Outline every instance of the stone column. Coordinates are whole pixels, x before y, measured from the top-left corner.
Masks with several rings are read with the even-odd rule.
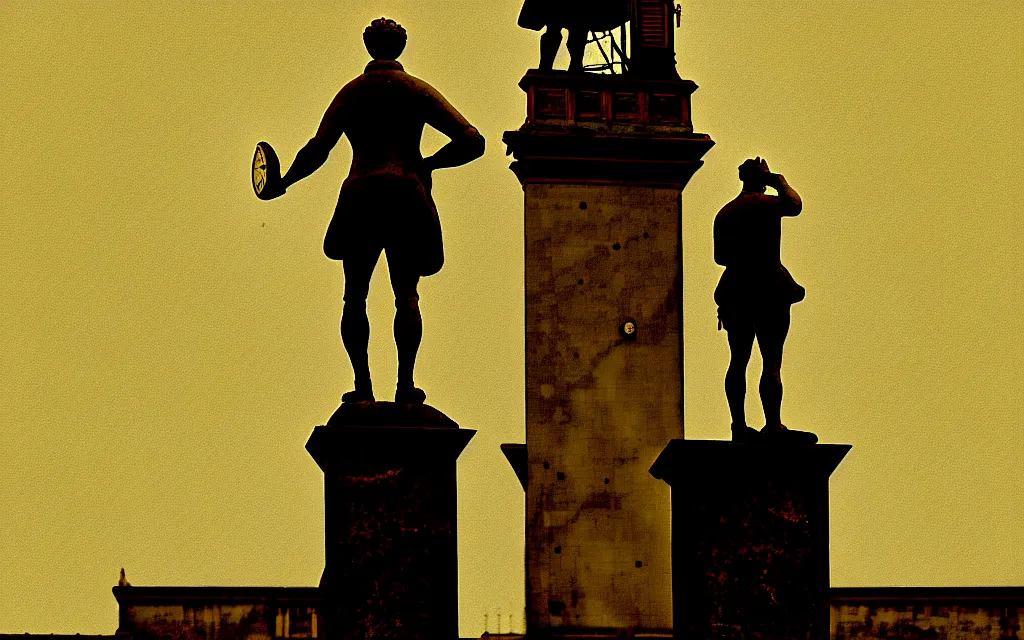
[[[773,446],[738,444],[732,442],[672,440],[649,472],[671,486],[672,550],[672,580],[675,638],[684,640],[750,639],[775,640],[828,640],[830,636],[829,569],[829,477],[850,449],[850,445]]]
[[[326,565],[321,583],[325,637],[329,640],[362,640],[369,638],[388,640],[458,640],[456,460],[476,431],[465,430],[433,408],[380,402],[344,404],[325,426],[316,427],[305,447],[324,472]]]
[[[644,79],[629,76],[530,72],[519,83],[527,95],[527,123],[503,137],[516,161],[512,166],[524,189],[526,329],[526,622],[530,636],[667,637],[672,629],[669,518],[663,507],[669,499],[668,487],[652,479],[646,471],[669,440],[682,437],[682,353],[681,192],[713,143],[707,135],[693,133],[689,105],[694,82]]]

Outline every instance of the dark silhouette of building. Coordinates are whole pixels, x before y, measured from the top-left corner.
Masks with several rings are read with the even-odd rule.
[[[125,586],[112,589],[119,606],[119,624],[116,632],[109,635],[0,634],[0,640],[275,640],[286,638],[321,638],[317,610],[321,603],[319,590],[312,587],[165,587]],[[831,638],[835,640],[900,639],[1000,638],[1024,640],[1024,587],[859,587],[831,589]],[[487,634],[482,637],[516,639],[524,636],[508,634]]]

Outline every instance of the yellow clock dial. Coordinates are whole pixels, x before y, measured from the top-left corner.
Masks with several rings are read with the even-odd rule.
[[[265,142],[260,142],[256,147],[252,162],[252,183],[255,194],[262,199],[271,199],[280,195],[283,191],[279,189],[281,177],[280,172],[280,165],[276,154],[271,146]]]
[[[262,148],[258,146],[256,149],[253,166],[253,180],[257,194],[261,192],[266,182],[266,160]]]

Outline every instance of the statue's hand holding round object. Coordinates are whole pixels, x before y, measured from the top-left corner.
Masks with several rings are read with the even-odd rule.
[[[263,200],[269,200],[277,197],[285,193],[281,176],[280,163],[276,153],[268,142],[259,142],[256,147],[252,163],[252,184],[256,196]]]

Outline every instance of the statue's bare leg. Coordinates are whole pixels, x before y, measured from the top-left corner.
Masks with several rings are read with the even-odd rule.
[[[818,439],[816,435],[810,432],[789,429],[781,422],[781,405],[783,394],[781,371],[783,349],[790,325],[790,307],[787,303],[780,308],[770,309],[759,317],[756,326],[757,339],[763,362],[763,368],[759,386],[759,390],[766,423],[761,432],[762,436],[774,440],[781,440],[796,444],[815,444]]]
[[[366,311],[366,301],[371,277],[380,253],[379,248],[375,253],[371,251],[365,255],[348,257],[343,262],[345,277],[344,305],[341,323],[341,337],[352,365],[355,378],[355,390],[343,394],[342,402],[367,401],[374,401],[368,361],[369,323]]]
[[[735,318],[726,323],[731,356],[729,367],[725,379],[725,389],[731,415],[734,434],[738,431],[743,432],[747,427],[745,417],[746,372],[750,357],[754,339],[754,327],[752,322],[745,318]]]
[[[567,42],[567,48],[570,55],[570,63],[568,71],[581,74],[584,70],[583,60],[587,41],[588,29],[577,27],[569,29],[569,34]]]
[[[396,314],[394,320],[394,335],[398,353],[398,377],[395,402],[406,404],[419,404],[424,402],[426,393],[416,388],[414,382],[414,367],[422,336],[422,319],[418,303],[417,285],[420,276],[414,268],[399,257],[394,258],[389,253],[388,262],[391,282],[395,297]]]
[[[541,57],[539,69],[543,71],[551,71],[560,46],[562,41],[562,29],[553,25],[548,25],[544,33],[540,39],[540,47]]]
[[[781,308],[772,310],[759,319],[757,327],[757,337],[759,349],[762,355],[763,367],[759,385],[759,391],[767,427],[781,426],[781,405],[783,394],[783,387],[781,376],[783,349],[790,325],[790,307],[786,305]]]

